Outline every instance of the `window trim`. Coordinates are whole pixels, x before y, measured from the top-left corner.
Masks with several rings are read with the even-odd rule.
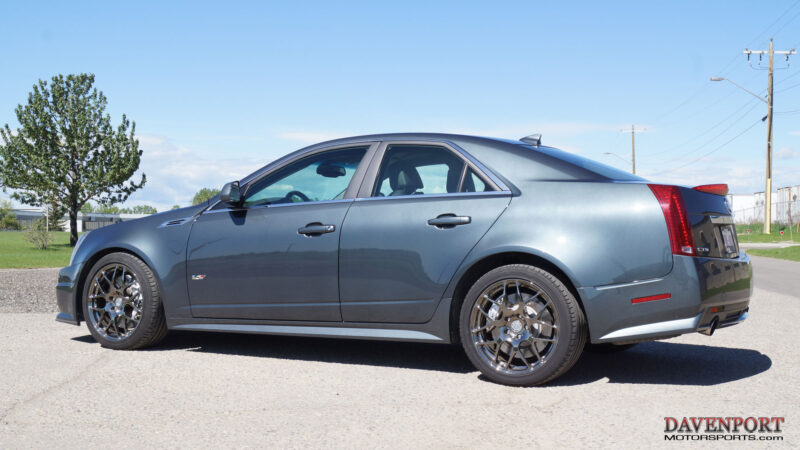
[[[438,140],[416,139],[412,140],[385,140],[380,143],[370,163],[357,194],[356,201],[373,200],[380,200],[410,198],[422,199],[422,198],[481,195],[504,195],[511,194],[510,189],[484,166],[460,147],[450,141]],[[459,192],[468,168],[472,169],[476,175],[484,181],[493,190],[482,192],[461,192],[434,194],[375,197],[371,196],[374,191],[386,151],[391,145],[412,145],[441,147],[449,151],[464,162],[459,187]]]

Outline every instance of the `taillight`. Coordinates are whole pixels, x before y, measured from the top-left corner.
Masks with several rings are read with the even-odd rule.
[[[648,185],[658,200],[664,214],[671,243],[671,249],[673,254],[693,256],[694,252],[693,238],[691,232],[691,228],[682,195],[678,186],[650,184]]]
[[[702,192],[723,196],[727,195],[729,190],[727,184],[710,184],[708,185],[703,185],[694,187],[693,189]]]

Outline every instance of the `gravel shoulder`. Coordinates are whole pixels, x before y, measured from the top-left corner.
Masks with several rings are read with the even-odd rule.
[[[59,268],[44,268],[42,269],[0,269],[0,313],[58,312],[55,297],[55,288],[57,281]]]

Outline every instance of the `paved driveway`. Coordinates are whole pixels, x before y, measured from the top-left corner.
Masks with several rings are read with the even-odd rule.
[[[685,446],[708,447],[708,443],[664,442],[664,416],[785,416],[783,443],[769,442],[769,446],[800,446],[800,333],[795,319],[800,316],[800,300],[795,292],[767,274],[779,270],[800,278],[800,264],[771,266],[772,260],[754,258],[757,277],[750,318],[739,326],[718,331],[712,338],[697,334],[645,344],[620,354],[586,354],[570,372],[546,388],[510,388],[487,382],[473,368],[457,346],[262,336],[172,333],[163,345],[148,351],[121,352],[102,349],[91,339],[86,329],[53,322],[54,314],[0,313],[0,448],[57,446],[62,447],[302,447],[376,447],[407,448],[512,446],[521,448]]]

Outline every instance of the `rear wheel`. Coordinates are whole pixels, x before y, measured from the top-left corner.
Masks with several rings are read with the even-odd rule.
[[[548,272],[536,267],[525,265],[509,265],[494,269],[483,276],[471,288],[462,304],[459,324],[462,344],[467,355],[475,366],[489,379],[502,384],[522,386],[538,385],[553,380],[571,368],[581,354],[586,338],[586,327],[584,315],[576,299],[561,281]]]
[[[154,274],[144,262],[135,256],[125,253],[112,253],[101,258],[92,268],[85,282],[83,292],[83,314],[91,334],[102,346],[115,349],[135,349],[155,344],[166,335],[167,329],[162,307],[160,294]]]

